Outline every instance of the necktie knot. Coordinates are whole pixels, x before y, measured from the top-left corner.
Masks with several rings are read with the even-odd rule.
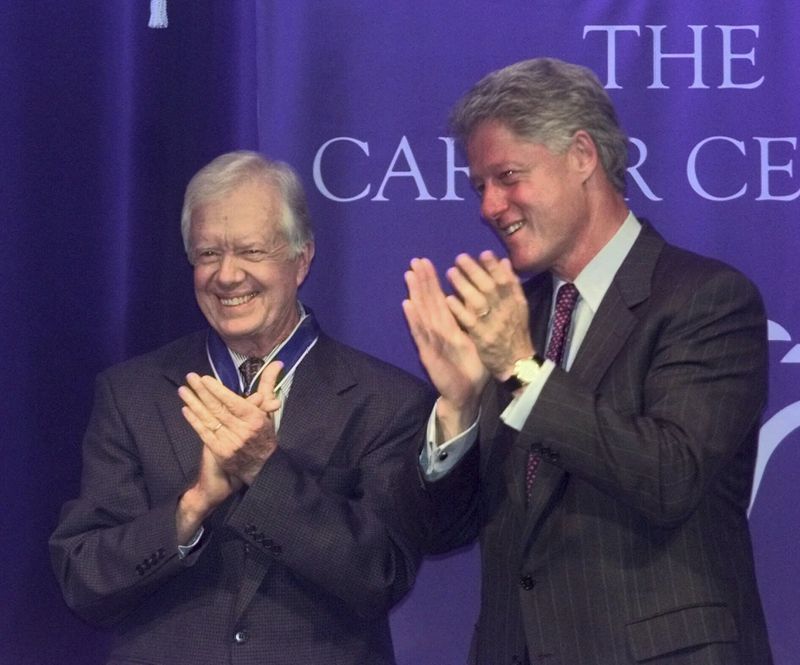
[[[259,357],[249,357],[243,361],[239,367],[243,380],[245,394],[250,394],[255,387],[251,385],[253,382],[264,363],[263,359]]]
[[[550,339],[545,356],[556,364],[561,366],[573,311],[579,295],[577,288],[571,283],[565,283],[559,289],[557,294]]]

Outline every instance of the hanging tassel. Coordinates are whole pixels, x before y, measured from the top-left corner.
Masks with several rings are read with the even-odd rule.
[[[167,0],[150,0],[150,17],[148,27],[153,28],[168,28],[167,6]]]

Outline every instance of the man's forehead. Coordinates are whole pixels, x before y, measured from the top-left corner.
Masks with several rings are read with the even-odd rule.
[[[190,231],[190,236],[194,244],[206,242],[220,242],[233,246],[240,246],[261,243],[273,244],[283,240],[283,233],[279,221],[279,211],[259,210],[240,215],[234,210],[217,215],[213,214],[208,215],[204,214],[193,216]]]
[[[225,192],[205,198],[194,205],[192,213],[192,220],[201,222],[216,219],[253,219],[262,218],[266,223],[280,214],[282,203],[280,193],[276,187],[268,183],[257,181],[247,181]]]
[[[472,180],[494,174],[499,171],[522,168],[528,164],[530,157],[510,145],[503,146],[486,146],[480,150],[470,152],[468,160],[468,170],[469,176]],[[519,149],[525,148],[521,143]],[[528,144],[529,147],[534,144]]]
[[[534,156],[543,152],[550,152],[549,148],[542,142],[529,137],[524,137],[500,127],[498,132],[493,129],[478,134],[473,132],[467,145],[467,154],[469,170],[471,175],[476,175],[478,171],[516,167],[520,167],[528,163]]]
[[[261,223],[252,220],[245,224],[234,219],[224,220],[219,223],[212,222],[208,223],[200,222],[192,225],[192,236],[197,240],[224,238],[227,242],[241,244],[270,241],[284,237],[277,223],[271,222],[265,218]]]

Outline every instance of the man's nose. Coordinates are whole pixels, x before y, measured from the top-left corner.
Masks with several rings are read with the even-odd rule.
[[[244,279],[244,272],[241,267],[237,258],[233,253],[226,252],[221,255],[217,276],[218,280],[224,283],[236,283]]]
[[[506,195],[502,188],[494,185],[490,183],[486,183],[482,192],[481,205],[481,213],[484,218],[489,221],[496,221],[508,207]]]

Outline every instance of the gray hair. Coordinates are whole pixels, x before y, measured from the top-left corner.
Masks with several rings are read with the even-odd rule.
[[[517,63],[491,73],[478,82],[458,103],[451,114],[451,128],[456,138],[465,144],[480,123],[490,120],[500,121],[520,138],[543,144],[555,152],[565,152],[577,130],[584,130],[590,135],[597,148],[602,166],[613,186],[620,192],[624,192],[628,152],[627,137],[620,127],[611,100],[593,72],[587,68],[550,58],[536,58]]]
[[[294,170],[284,162],[269,160],[259,153],[251,151],[235,151],[221,155],[199,170],[187,184],[181,216],[181,230],[185,251],[190,255],[189,239],[193,212],[199,206],[232,193],[236,188],[248,181],[261,181],[277,188],[280,196],[282,213],[279,222],[293,258],[299,255],[308,243],[313,242],[313,230],[302,183]]]

